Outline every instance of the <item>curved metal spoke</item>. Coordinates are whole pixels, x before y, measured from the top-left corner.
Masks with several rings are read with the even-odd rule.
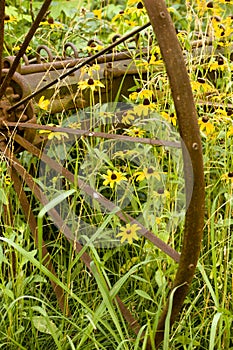
[[[134,137],[125,135],[105,133],[96,131],[77,129],[68,128],[66,127],[43,125],[28,123],[6,122],[3,123],[9,127],[18,127],[26,129],[47,130],[53,132],[63,132],[71,135],[84,136],[94,137],[98,137],[106,139],[112,139],[142,144],[147,144],[155,146],[161,146],[177,148],[181,148],[181,143],[179,142],[163,140],[147,138]]]
[[[0,98],[2,97],[5,92],[5,91],[19,64],[21,59],[25,53],[28,46],[37,29],[38,28],[41,21],[44,17],[47,11],[50,4],[51,4],[52,0],[45,0],[37,16],[23,42],[17,55],[14,60],[12,65],[9,70],[0,88]],[[2,58],[1,54],[0,58]]]
[[[173,301],[170,322],[172,325],[182,306],[189,289],[190,284],[193,278],[200,251],[204,221],[204,177],[201,140],[197,120],[197,115],[190,83],[183,56],[173,23],[163,0],[143,0],[160,47],[165,63],[171,86],[172,93],[178,120],[180,133],[189,153],[191,161],[190,162],[183,151],[186,194],[193,182],[193,191],[190,203],[186,213],[181,256],[177,273],[173,285]],[[155,342],[158,347],[164,336],[165,323],[169,302],[168,302],[159,321]],[[193,180],[190,174],[191,167],[193,170]],[[148,349],[152,349],[149,343]]]

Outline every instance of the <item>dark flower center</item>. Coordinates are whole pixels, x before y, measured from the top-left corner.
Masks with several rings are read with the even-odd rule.
[[[142,9],[143,7],[142,1],[141,3],[140,1],[137,5],[137,9]]]
[[[89,78],[87,82],[88,85],[94,85],[94,80],[91,78]]]
[[[157,191],[158,194],[164,194],[164,188],[159,188]]]
[[[233,172],[229,172],[228,175],[229,178],[233,178]]]
[[[111,180],[116,180],[117,179],[117,175],[113,173],[111,176]]]
[[[173,112],[170,114],[170,118],[173,118],[175,115]]]
[[[205,115],[202,119],[203,124],[204,123],[207,123],[209,120],[210,119],[206,116]]]
[[[10,20],[10,16],[9,15],[5,15],[4,19],[5,21],[9,21]]]
[[[213,2],[211,0],[208,4],[207,2],[207,8],[213,8]]]
[[[129,228],[127,231],[126,229],[126,234],[129,234],[127,235],[131,234],[131,230]]]
[[[229,108],[227,111],[227,116],[231,116],[233,113],[233,109]]]
[[[197,81],[202,84],[206,83],[205,82],[205,79],[199,77],[198,79],[197,77]]]
[[[218,65],[223,65],[224,63],[224,61],[222,57],[218,57]]]
[[[149,99],[145,98],[143,102],[143,105],[150,105],[150,103]]]
[[[148,174],[152,174],[154,172],[153,168],[148,168],[147,171]]]
[[[54,19],[51,17],[48,18],[48,23],[50,24],[54,24]]]

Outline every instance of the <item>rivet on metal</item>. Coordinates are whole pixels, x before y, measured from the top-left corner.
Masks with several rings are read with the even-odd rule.
[[[160,16],[161,18],[165,18],[166,17],[165,12],[161,11],[163,12],[160,12]]]
[[[198,150],[198,144],[194,142],[192,145],[192,147],[194,150]]]

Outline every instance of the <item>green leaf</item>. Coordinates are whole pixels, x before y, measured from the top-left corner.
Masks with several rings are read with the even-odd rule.
[[[150,296],[149,294],[142,290],[135,290],[135,293],[139,295],[141,297],[145,299],[149,300],[153,302],[153,300]]]
[[[36,329],[42,333],[48,334],[51,335],[58,332],[58,328],[56,326],[54,322],[53,322],[48,318],[46,318],[42,316],[33,316],[32,321],[33,324]]]

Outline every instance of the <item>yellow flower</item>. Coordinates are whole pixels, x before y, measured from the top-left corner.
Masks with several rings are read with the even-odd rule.
[[[143,136],[145,133],[145,131],[139,128],[135,127],[132,128],[128,130],[127,131],[128,135],[134,137],[143,137]]]
[[[54,138],[58,139],[59,140],[60,140],[65,137],[65,138],[69,138],[68,134],[64,132],[50,132],[48,136],[49,141],[50,140]]]
[[[85,66],[81,68],[81,70],[82,74],[86,73],[91,77],[93,77],[93,72],[99,71],[100,70],[100,66],[98,64],[94,64],[90,66]]]
[[[227,137],[229,137],[233,136],[233,125],[230,126],[232,127],[230,127],[228,132],[227,133]]]
[[[226,173],[221,176],[221,180],[225,181],[227,184],[231,184],[231,185],[233,189],[233,171],[229,171],[231,172]]]
[[[215,91],[215,88],[208,83],[207,83],[205,79],[201,78],[197,78],[197,81],[193,81],[191,82],[191,86],[193,90],[194,91],[195,91],[199,94],[207,93]]]
[[[141,103],[137,105],[134,106],[133,110],[134,114],[138,115],[140,117],[144,116],[148,116],[149,112],[156,109],[156,105],[155,104],[150,102],[148,98],[144,99],[143,103]]]
[[[135,118],[135,116],[133,110],[127,110],[129,111],[125,111],[122,115],[121,123],[122,122],[124,124],[131,124],[131,123]]]
[[[129,225],[131,224],[126,224],[126,227],[124,227],[120,228],[121,232],[115,237],[121,237],[121,243],[125,242],[123,241],[128,241],[129,244],[132,244],[133,242],[133,240],[138,240],[137,231],[141,229],[140,228],[137,224]]]
[[[209,71],[218,70],[224,71],[225,70],[229,68],[227,62],[225,61],[224,63],[224,60],[221,56],[216,62],[216,60],[209,63],[208,67],[209,69]]]
[[[207,116],[203,116],[205,117],[199,118],[198,123],[200,126],[200,130],[206,133],[206,135],[212,134],[213,133],[215,129],[213,124],[210,122],[208,117]]]
[[[158,172],[155,172],[154,168],[152,167],[147,167],[149,168],[145,168],[141,171],[134,173],[134,176],[137,176],[136,181],[143,181],[144,179],[148,179],[147,180],[151,177],[155,177],[158,180],[160,180],[160,176]]]
[[[107,176],[106,174],[102,175],[105,180],[104,179],[103,185],[107,186],[109,183],[111,188],[112,188],[118,183],[124,180],[128,180],[127,179],[124,175],[117,171],[113,170],[114,171],[108,170],[107,171]]]
[[[46,111],[48,110],[48,107],[50,103],[51,102],[47,99],[45,99],[45,96],[41,96],[38,103],[39,108]]]
[[[139,99],[142,100],[147,99],[151,99],[153,95],[153,91],[148,89],[143,89],[138,92],[136,91],[130,94],[129,96],[130,100],[134,101]]]
[[[11,183],[11,178],[9,174],[6,174],[4,178],[4,181],[6,185],[10,185]]]
[[[134,13],[137,17],[141,17],[144,14],[146,14],[146,11],[144,6],[142,2],[141,1],[137,1],[137,6],[133,7],[131,7],[127,8],[125,12],[129,15],[134,15]]]
[[[48,26],[52,28],[52,29],[59,28],[63,28],[64,26],[65,25],[59,22],[53,22],[55,21],[51,18],[50,18],[46,21],[44,21],[39,24],[43,26]]]
[[[59,132],[54,132],[50,130],[39,130],[39,134],[46,134],[48,135],[48,139],[50,140],[54,138],[55,138],[59,140],[60,140],[64,137],[69,138],[68,134],[67,133],[58,131]],[[49,126],[55,126],[52,124],[46,124]]]
[[[102,84],[99,80],[95,80],[91,78],[88,79],[84,81],[79,82],[78,85],[81,90],[89,89],[93,92],[97,90],[99,88],[103,88],[105,87],[104,84]]]
[[[94,15],[100,20],[101,20],[102,16],[102,9],[95,9],[97,10],[93,10]]]
[[[5,15],[4,22],[7,23],[17,22],[19,20],[15,17],[10,15]]]
[[[169,199],[170,197],[170,192],[165,189],[162,187],[161,187],[156,190],[158,191],[153,191],[153,195],[157,198],[160,197],[158,198],[165,199]]]
[[[81,123],[79,122],[75,122],[68,124],[69,127],[73,129],[80,129],[81,127]]]
[[[162,116],[164,118],[168,121],[174,126],[178,125],[177,124],[177,119],[175,114],[173,113],[167,114],[169,113],[164,112],[160,112],[160,113]]]

